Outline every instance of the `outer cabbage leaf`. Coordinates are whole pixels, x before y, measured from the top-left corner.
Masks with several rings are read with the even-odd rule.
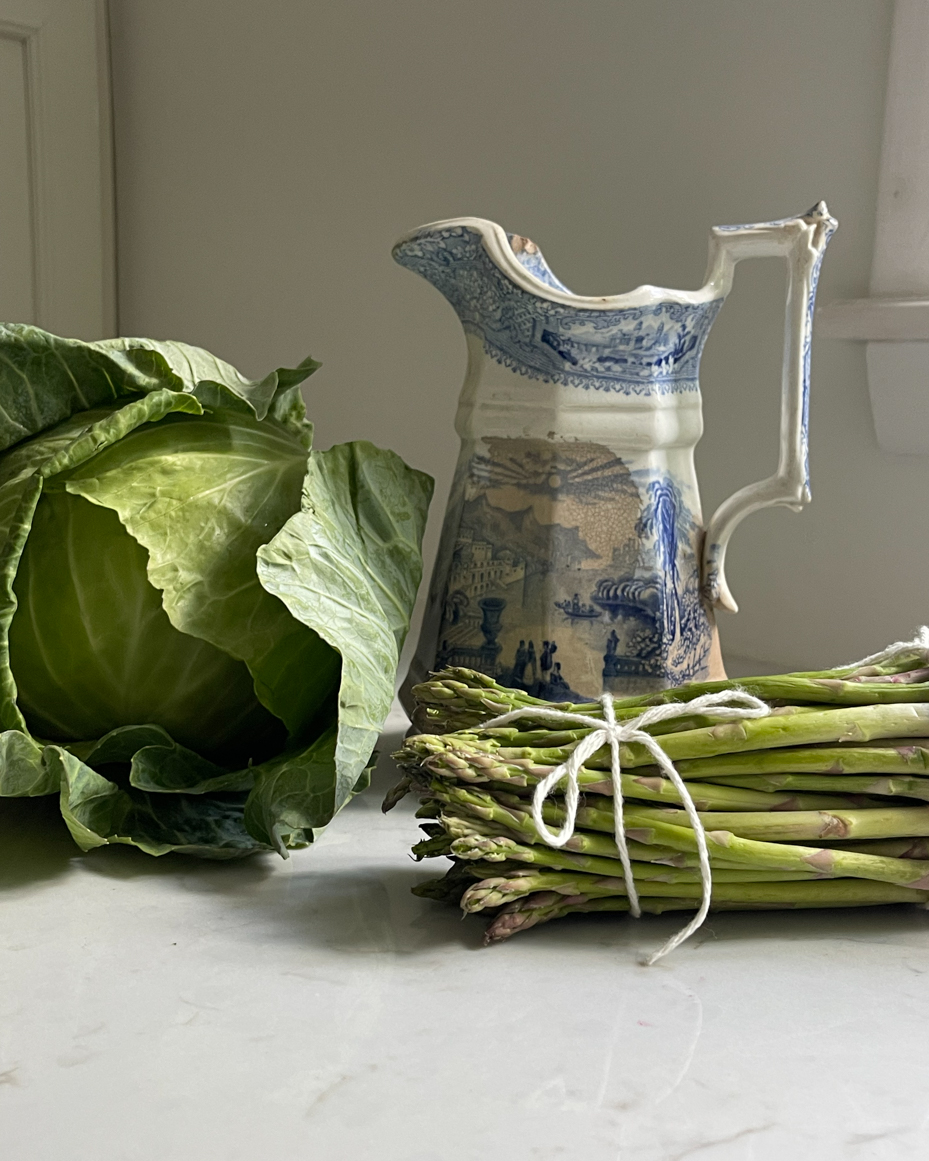
[[[364,771],[391,704],[400,645],[407,630],[422,567],[419,547],[433,484],[431,478],[406,466],[399,457],[363,441],[311,453],[300,510],[258,554],[258,572],[262,585],[281,600],[297,619],[314,630],[342,656],[333,783],[321,793],[316,769],[307,768],[300,791],[300,774],[267,771],[257,774],[247,812],[247,823],[256,836],[280,846],[272,820],[285,815],[301,797],[300,826],[323,827],[349,798]]]
[[[332,813],[333,765],[336,730],[334,725],[304,751],[292,751],[247,770],[166,793],[171,764],[158,771],[158,764],[168,747],[148,746],[134,755],[132,785],[127,787],[103,776],[88,765],[99,757],[91,753],[85,762],[65,747],[45,746],[43,760],[56,790],[60,788],[62,813],[75,841],[85,850],[108,844],[132,844],[154,855],[175,852],[221,859],[238,857],[274,847],[286,856],[287,850],[306,846],[314,840],[315,819]],[[275,784],[275,815],[263,816],[261,800],[250,798],[246,817],[246,794],[234,792],[250,779],[264,779]],[[137,768],[153,775],[150,793],[143,793],[135,776]],[[368,786],[370,770],[366,767],[345,800]]]
[[[38,796],[55,793],[59,787],[59,779],[55,772],[50,772],[43,758],[43,748],[22,731],[8,730],[0,733],[0,797],[19,797]]]
[[[153,746],[157,747],[174,745],[173,739],[162,726],[152,724],[120,726],[99,739],[66,744],[64,748],[86,763],[92,765],[106,765],[116,763],[129,763],[136,752],[143,747]]]
[[[131,757],[130,784],[138,789],[159,793],[183,793],[200,795],[219,792],[251,790],[254,783],[254,766],[231,772],[204,759],[195,752],[175,743],[169,738],[167,744],[146,746],[136,751]]]
[[[166,730],[155,724],[121,726],[95,741],[68,744],[64,748],[91,767],[129,764],[129,783],[138,789],[157,792],[181,792],[201,794],[216,791],[251,789],[254,780],[251,767],[232,773],[205,759],[196,752],[177,744]]]
[[[256,839],[273,847],[286,857],[287,849],[304,846],[311,841],[319,818],[331,818],[336,811],[334,770],[337,730],[334,724],[315,742],[300,754],[286,754],[262,764],[253,771],[260,792],[250,794],[245,810],[245,823],[249,831]]]
[[[119,365],[159,381],[166,380],[166,374],[174,377],[169,385],[172,389],[195,393],[205,406],[223,406],[226,391],[244,401],[260,421],[266,417],[276,396],[287,392],[290,405],[296,400],[291,391],[322,365],[309,357],[294,368],[279,368],[261,380],[250,380],[241,375],[234,367],[201,348],[174,341],[159,341],[141,338],[117,338],[92,344],[97,350],[108,355]]]
[[[251,769],[259,792],[250,794],[245,807],[245,826],[259,842],[273,847],[286,858],[288,850],[303,847],[314,841],[320,830],[353,796],[367,788],[376,755],[369,754],[364,768],[347,795],[339,799],[333,774],[339,728],[334,724],[312,745],[298,754],[284,754]]]
[[[133,845],[152,855],[162,855],[171,851],[215,859],[239,858],[267,848],[250,837],[243,824],[245,794],[208,797],[151,794],[124,788],[104,777],[63,747],[46,746],[45,761],[58,780],[62,815],[73,837],[83,851],[109,844]]]
[[[0,324],[0,451],[60,423],[75,414],[118,402],[122,397],[166,389],[196,395],[208,407],[231,397],[247,405],[259,419],[271,412],[305,438],[307,429],[295,388],[320,366],[308,358],[295,369],[280,369],[261,380],[248,380],[228,364],[199,348],[180,343],[124,338],[88,343],[56,336],[26,324]]]

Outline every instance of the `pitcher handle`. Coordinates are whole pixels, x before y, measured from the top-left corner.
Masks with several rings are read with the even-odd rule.
[[[808,419],[810,350],[814,303],[821,262],[826,247],[838,224],[822,201],[803,216],[768,223],[717,227],[711,233],[708,282],[724,298],[731,289],[735,264],[744,258],[778,256],[786,258],[789,272],[786,306],[781,402],[780,452],[777,472],[768,478],[741,488],[720,505],[706,527],[701,570],[704,597],[713,606],[737,613],[738,608],[727,586],[724,570],[726,550],[733,531],[745,516],[767,506],[784,505],[798,512],[810,498],[808,467]]]

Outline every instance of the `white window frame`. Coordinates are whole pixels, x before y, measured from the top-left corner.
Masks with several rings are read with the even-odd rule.
[[[817,312],[816,331],[820,336],[865,341],[869,389],[878,443],[883,451],[899,454],[929,454],[929,0],[895,0],[876,214],[875,240],[868,298],[829,303]]]

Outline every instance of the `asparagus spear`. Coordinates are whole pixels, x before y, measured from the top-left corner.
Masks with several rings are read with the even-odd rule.
[[[453,839],[449,834],[444,833],[439,836],[429,837],[414,844],[411,852],[416,860],[420,861],[425,858],[438,857],[451,855]]]
[[[429,681],[414,687],[412,691],[417,705],[417,725],[424,721],[437,730],[469,728],[516,709],[551,708],[549,704],[522,691],[502,686],[485,675],[474,671],[452,667],[437,674]],[[560,703],[558,707],[571,712],[590,713],[601,708],[598,703]]]
[[[893,839],[852,841],[845,841],[840,843],[841,848],[853,852],[904,859],[923,860],[929,860],[929,839],[917,837],[905,837]]]
[[[845,775],[890,774],[917,776],[929,774],[929,748],[914,743],[908,739],[882,739],[878,742],[862,745],[788,747],[683,760],[675,765],[684,780],[736,775],[763,775],[780,773]]]
[[[700,819],[707,831],[725,831],[741,837],[773,841],[824,838],[873,838],[929,835],[929,807],[883,807],[874,809],[829,811],[715,812],[698,811]],[[629,804],[624,813],[626,831],[632,834],[643,825],[659,822],[680,826],[690,826],[686,811]],[[615,826],[613,803],[611,798],[590,795],[577,811],[577,826],[591,830],[613,833]],[[564,809],[550,800],[542,809],[545,820],[559,824],[564,822]],[[511,815],[525,805],[515,796],[498,793],[495,798]],[[436,779],[432,784],[432,791],[436,794]]]
[[[484,938],[485,946],[542,923],[573,913],[581,913],[593,910],[629,911],[628,899],[616,896],[595,900],[570,901],[556,892],[541,892],[516,899],[502,908],[487,927]],[[696,905],[693,900],[667,899],[641,899],[640,904],[641,911],[648,912],[693,909]]]
[[[507,725],[484,728],[462,725],[455,729],[446,728],[431,732],[423,731],[412,734],[405,739],[402,748],[393,755],[401,766],[415,768],[417,759],[445,748],[453,749],[462,747],[473,750],[491,752],[500,747],[526,748],[530,755],[534,747],[572,747],[591,732],[593,725],[541,723],[534,727],[530,721],[520,720]],[[707,729],[720,723],[720,715],[704,714],[690,714],[653,722],[642,727],[643,731],[657,737],[699,729]],[[790,717],[823,712],[823,706],[782,706],[771,709],[771,717]],[[617,721],[639,716],[640,711],[626,711],[616,709]],[[594,718],[602,715],[587,715]]]
[[[467,814],[457,815],[451,809],[440,816],[448,837],[453,840],[464,839],[475,845],[485,840],[489,845],[485,849],[489,851],[497,844],[518,846],[525,842],[527,837],[512,833],[506,833],[504,828]],[[696,856],[654,844],[648,845],[631,841],[626,845],[631,859],[682,867],[687,866],[698,867],[700,862]],[[579,842],[576,847],[569,846],[568,853],[589,854],[593,857],[611,857],[608,855],[595,855],[594,850],[601,846],[615,854],[617,847],[603,836],[578,834]],[[493,859],[494,855],[475,853],[474,857]],[[542,847],[533,848],[555,853],[553,848]],[[455,851],[456,857],[469,857]],[[478,846],[474,845],[473,849],[477,852]],[[587,838],[594,840],[588,844]]]
[[[731,783],[718,784],[714,781],[696,783],[691,788],[691,797],[700,810],[822,810],[871,805],[866,797],[857,800],[849,794],[779,793],[772,787],[744,788]],[[527,789],[533,787],[556,768],[527,762],[503,763],[482,752],[472,752],[463,748],[445,749],[420,761],[420,769],[436,775],[474,784],[495,783],[506,789]],[[676,787],[655,768],[649,766],[648,773],[621,774],[623,797],[648,801],[680,803],[682,799]],[[577,780],[585,792],[612,796],[612,781],[602,773],[582,767]]]
[[[914,737],[929,736],[929,704],[904,704],[867,706],[828,710],[797,715],[777,716],[720,723],[711,727],[667,735],[660,743],[671,761],[792,745],[849,741],[862,742],[885,737]],[[621,747],[622,764],[627,767],[653,764],[653,758],[641,744],[632,743]]]
[[[851,706],[923,702],[929,700],[929,671],[922,669],[915,672],[921,681],[851,680],[825,676],[809,677],[798,674],[745,678],[734,681],[719,681],[694,684],[639,697],[636,701],[640,708],[676,701],[688,701],[700,695],[738,689],[769,701],[806,702]],[[630,708],[631,699],[623,699],[623,708]]]
[[[925,650],[915,650],[908,656],[901,656],[884,664],[864,667],[847,666],[833,669],[689,684],[659,693],[616,699],[616,710],[638,709],[670,701],[686,701],[705,694],[741,689],[769,700],[828,702],[834,704],[870,704],[873,699],[915,701],[929,699],[929,672]],[[459,711],[486,714],[481,720],[518,708],[547,707],[551,705],[522,691],[504,687],[488,676],[471,670],[452,667],[435,674],[431,680],[415,687],[413,692],[418,704],[451,712]],[[598,702],[558,703],[559,709],[598,716],[600,707]]]
[[[850,879],[833,879],[801,882],[713,882],[712,899],[716,901],[767,905],[779,903],[830,906],[839,901],[861,905],[896,902],[926,903],[929,899],[929,891],[906,888],[884,883]],[[485,879],[470,886],[461,897],[460,906],[467,913],[504,905],[513,898],[539,891],[553,891],[570,898],[627,895],[623,879],[554,871],[540,871],[533,874]],[[702,883],[682,881],[665,882],[643,879],[636,882],[637,892],[644,897],[655,896],[700,899],[703,893]]]
[[[859,795],[872,796],[904,797],[929,801],[929,778],[912,777],[796,774],[786,773],[768,775],[726,776],[693,785],[719,785],[776,794],[781,797],[781,792],[793,790],[824,792],[847,791],[848,804],[861,806],[870,800],[866,797],[857,802],[851,801]],[[799,806],[800,801],[808,802],[816,794],[799,794],[796,809],[810,809],[809,805]],[[815,807],[829,809],[837,804],[826,807]]]
[[[443,877],[426,881],[418,884],[412,888],[412,893],[419,897],[431,899],[439,902],[458,903],[469,886],[474,883],[474,877],[468,865],[455,862]]]
[[[628,899],[621,896],[570,899],[553,892],[543,892],[519,898],[501,908],[486,929],[484,940],[485,945],[500,941],[540,923],[577,913],[604,912],[625,912],[629,910]],[[868,906],[873,904],[834,900],[826,904],[819,902],[764,903],[724,902],[716,900],[712,906],[712,911],[803,908]],[[642,912],[659,914],[670,911],[697,909],[698,900],[676,898],[660,899],[652,897],[639,899]]]
[[[707,846],[711,857],[762,869],[803,870],[813,869],[838,876],[869,879],[922,889],[929,887],[929,860],[898,858],[857,851],[759,841],[723,831],[707,832]],[[505,820],[506,829],[530,844],[539,842],[531,814],[510,804],[505,804],[479,791],[435,781],[433,794],[486,821]],[[688,853],[697,852],[696,836],[691,828],[666,822],[669,812],[653,811],[654,817],[632,820],[633,810],[625,813],[627,838],[646,845],[659,844],[664,847]],[[619,857],[615,841],[606,835],[578,829],[565,848],[582,853]],[[548,802],[542,810],[547,823],[558,824],[564,821],[562,809]],[[613,832],[612,812],[598,811],[598,830]],[[579,826],[589,826],[579,812]]]
[[[929,669],[925,664],[926,657],[913,655],[912,659],[857,669],[850,667],[832,670],[690,684],[672,690],[614,700],[617,719],[630,717],[653,705],[676,701],[686,702],[704,694],[741,690],[772,701],[842,705],[864,705],[927,701],[929,697]],[[462,669],[451,669],[435,675],[433,679],[414,688],[422,722],[442,731],[472,727],[515,709],[549,708],[549,704],[518,690],[507,689],[485,675]],[[602,711],[598,702],[558,703],[558,709],[599,717]]]
[[[501,862],[524,863],[556,870],[581,872],[594,875],[622,877],[622,865],[619,859],[581,855],[544,846],[524,846],[510,839],[474,835],[454,840],[448,852],[451,856],[465,860],[480,860],[487,863]],[[821,874],[812,869],[804,871],[755,870],[736,864],[713,864],[715,882],[783,881],[822,878]],[[631,863],[635,878],[672,882],[701,882],[698,866],[675,867],[649,861],[635,860]],[[493,875],[499,875],[499,868],[494,868]]]
[[[797,839],[836,838],[873,838],[929,835],[929,807],[886,807],[878,809],[831,811],[735,812],[699,812],[700,819],[707,831],[730,831],[738,836],[766,841],[789,841]],[[630,827],[635,827],[640,820],[657,819],[679,825],[689,825],[685,811],[669,811],[637,806],[626,811],[625,817]],[[592,813],[612,818],[612,809],[584,807],[577,813],[580,825],[591,826]],[[595,829],[606,829],[605,824]]]

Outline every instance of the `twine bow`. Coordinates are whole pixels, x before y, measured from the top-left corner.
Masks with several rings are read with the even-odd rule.
[[[532,801],[532,818],[540,839],[554,848],[563,848],[574,834],[580,793],[579,774],[584,763],[598,750],[608,745],[611,753],[611,773],[614,804],[615,835],[632,917],[638,918],[641,914],[624,828],[620,746],[624,743],[639,743],[647,749],[663,773],[675,786],[694,832],[697,844],[702,886],[701,906],[691,921],[645,961],[649,966],[676,948],[701,926],[708,912],[711,900],[712,878],[704,827],[685,783],[655,737],[646,732],[646,727],[664,720],[707,713],[721,720],[760,718],[770,714],[770,707],[761,699],[737,690],[699,696],[688,702],[673,702],[652,707],[624,723],[616,721],[613,698],[607,693],[602,696],[603,719],[547,707],[527,708],[511,711],[484,723],[483,729],[503,726],[526,717],[564,726],[571,725],[588,728],[592,731],[576,744],[566,761],[553,770],[536,785]],[[543,819],[543,803],[562,780],[565,780],[565,823],[558,832],[551,831]]]

